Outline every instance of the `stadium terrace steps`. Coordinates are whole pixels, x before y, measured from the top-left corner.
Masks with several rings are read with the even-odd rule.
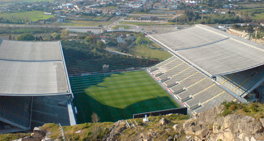
[[[180,59],[174,59],[170,58],[166,60],[151,68],[155,68],[159,67],[159,69],[151,72],[153,74],[159,74],[155,77],[159,79],[161,83],[162,83],[174,94],[183,102],[195,113],[199,113],[206,110],[214,107],[220,104],[224,101],[231,101],[235,99],[232,95],[228,93],[220,87],[212,80],[205,75],[200,72]],[[225,78],[223,78],[222,82],[226,82]],[[172,57],[176,58],[176,56]],[[229,77],[228,75],[225,77]]]
[[[189,70],[184,73],[180,75],[177,75],[177,77],[174,76],[169,80],[163,83],[167,86],[173,84],[171,83],[175,84],[175,82],[180,82],[190,77],[193,77],[191,76],[198,74],[192,69],[191,68],[189,72]]]
[[[224,86],[236,94],[240,96],[253,86],[260,80],[264,77],[264,67],[262,66],[259,67],[244,71],[233,74],[225,75],[226,76],[221,76],[217,77],[217,81],[222,85]]]
[[[231,101],[229,100],[234,98],[229,94],[226,92],[217,97],[213,99],[206,103],[205,103],[198,108],[194,110],[196,113],[200,113],[200,112],[208,110],[214,107],[216,106],[214,105],[219,105],[224,101]]]
[[[188,90],[178,95],[179,98],[181,99],[186,97],[190,95],[196,95],[200,93],[207,88],[212,85],[213,85],[215,84],[211,81],[209,80],[205,81],[206,80],[202,81],[194,85],[187,89]]]
[[[177,58],[173,56],[169,58],[162,62],[161,62],[158,64],[154,66],[149,68],[149,70],[150,70],[161,67],[162,65],[166,65],[165,64],[170,62],[171,61],[175,60]]]
[[[24,128],[28,128],[30,126],[31,102],[31,97],[14,97],[0,96],[0,108],[1,106],[0,113],[0,117],[10,121],[10,122],[23,126]]]
[[[44,113],[33,111],[32,114],[33,117],[34,115],[34,119],[32,119],[33,124],[36,125],[40,124],[41,126],[41,123],[54,123],[54,119],[58,119],[59,118],[56,123],[60,123],[61,125],[65,125],[69,124],[69,120],[68,117],[64,117],[59,115],[60,114],[50,114]]]
[[[220,88],[216,85],[212,86],[214,87],[210,87],[210,88],[195,96],[192,97],[194,98],[190,100],[185,103],[188,104],[190,106],[194,105],[194,103],[202,103],[212,98],[217,95],[222,93],[224,90]]]
[[[67,106],[68,102],[68,96],[67,95],[63,95],[59,96],[50,96],[34,97],[33,99],[32,118],[32,127],[41,125],[44,123],[60,123],[63,125],[69,125],[70,123],[69,119],[69,115]]]

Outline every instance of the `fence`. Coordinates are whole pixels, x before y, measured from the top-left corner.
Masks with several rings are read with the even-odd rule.
[[[171,114],[180,114],[187,115],[187,107],[182,107],[184,108],[179,108],[167,109],[163,110],[153,111],[142,113],[133,114],[133,118],[143,118],[146,116],[144,115],[151,116],[149,115],[154,116],[164,115]]]

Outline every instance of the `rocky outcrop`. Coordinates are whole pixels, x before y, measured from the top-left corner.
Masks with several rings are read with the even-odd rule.
[[[264,118],[254,118],[257,117],[261,117],[261,115],[257,116],[252,116],[238,114],[242,112],[238,112],[235,114],[229,114],[225,116],[221,116],[224,106],[218,106],[205,112],[199,114],[194,117],[189,119],[185,118],[185,120],[178,120],[184,115],[169,115],[163,116],[151,117],[149,122],[145,123],[141,122],[142,119],[135,119],[127,121],[121,120],[111,124],[111,126],[104,127],[106,124],[101,124],[102,128],[100,129],[104,129],[105,135],[99,140],[108,141],[126,140],[129,141],[150,141],[154,140],[173,141],[179,140],[188,141],[257,141],[264,140]],[[46,141],[50,140],[51,130],[44,131],[39,128],[35,128],[31,136],[20,139],[20,141]],[[86,130],[92,127],[85,124],[85,126],[82,125],[78,130],[70,131],[72,130],[65,131],[66,137],[73,139],[72,137],[77,136],[85,135],[93,130]],[[90,140],[86,138],[81,139]],[[69,132],[73,132],[70,135]],[[74,138],[76,139],[80,139],[82,138]]]
[[[120,120],[115,123],[114,124],[110,130],[110,133],[106,135],[106,136],[102,139],[107,141],[111,141],[115,140],[116,136],[121,134],[126,128],[126,124],[124,120]]]
[[[216,116],[223,111],[222,110],[223,106],[218,106],[214,108],[205,112],[201,113],[195,117],[185,121],[183,124],[183,128],[187,136],[193,136],[189,139],[197,141],[200,140],[207,140],[216,141],[220,140],[227,141],[242,141],[240,140],[256,141],[264,138],[263,130],[264,130],[263,124],[264,122],[264,118],[261,118],[259,122],[255,119],[249,116],[233,114],[228,115],[224,117],[222,116]]]
[[[31,136],[22,138],[17,140],[18,141],[46,141],[51,140],[47,137],[46,136],[46,132],[38,127],[36,127],[33,129],[33,133],[31,133]]]
[[[159,125],[163,125],[162,126],[167,124],[171,122],[164,117],[162,117],[159,122],[161,124]]]

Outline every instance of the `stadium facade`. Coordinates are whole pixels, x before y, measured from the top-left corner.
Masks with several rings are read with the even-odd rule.
[[[152,76],[158,80],[159,80],[172,96],[176,98],[194,114],[210,109],[220,104],[225,101],[237,101],[246,103],[249,101],[261,101],[264,88],[264,46],[238,37],[208,26],[202,25],[196,25],[191,27],[173,32],[162,34],[147,35],[151,40],[159,44],[171,53],[174,56],[148,69]]]
[[[73,96],[69,80],[61,44],[61,41],[51,42],[32,42],[22,41],[0,40],[0,108],[0,133],[5,133],[23,131],[31,130],[33,127],[42,125],[45,123],[59,123],[62,125],[76,125],[74,110],[72,103]]]

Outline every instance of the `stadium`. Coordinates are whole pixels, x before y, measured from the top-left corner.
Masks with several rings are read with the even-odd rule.
[[[264,49],[262,45],[240,38],[214,28],[203,25],[196,25],[188,28],[168,33],[148,35],[147,37],[161,46],[173,56],[151,67],[138,69],[131,69],[112,71],[105,73],[86,73],[78,75],[74,74],[68,74],[66,63],[64,59],[61,42],[32,42],[0,40],[0,107],[0,133],[26,131],[46,123],[59,123],[62,125],[74,125],[77,123],[91,122],[91,116],[94,111],[102,119],[99,121],[116,121],[120,119],[125,119],[132,118],[134,114],[152,111],[158,111],[180,107],[187,107],[189,115],[194,115],[212,108],[220,104],[225,101],[235,101],[244,103],[258,101],[263,102],[262,97],[264,85]],[[73,101],[76,108],[73,108]]]
[[[67,71],[62,50],[61,42],[31,42],[17,41],[1,40],[0,43],[0,85],[0,133],[21,132],[29,130],[34,127],[42,125],[45,123],[59,123],[62,125],[74,125],[76,124],[73,106],[72,105],[72,100],[73,96],[70,85]]]
[[[212,108],[220,104],[225,101],[235,101],[247,103],[249,101],[253,102],[262,100],[261,94],[263,93],[264,69],[264,49],[262,45],[246,40],[211,27],[203,25],[196,25],[189,28],[164,34],[149,35],[148,37],[165,48],[174,55],[174,56],[148,69],[155,78],[176,98],[180,101],[182,105],[187,107],[192,114],[197,114]]]

